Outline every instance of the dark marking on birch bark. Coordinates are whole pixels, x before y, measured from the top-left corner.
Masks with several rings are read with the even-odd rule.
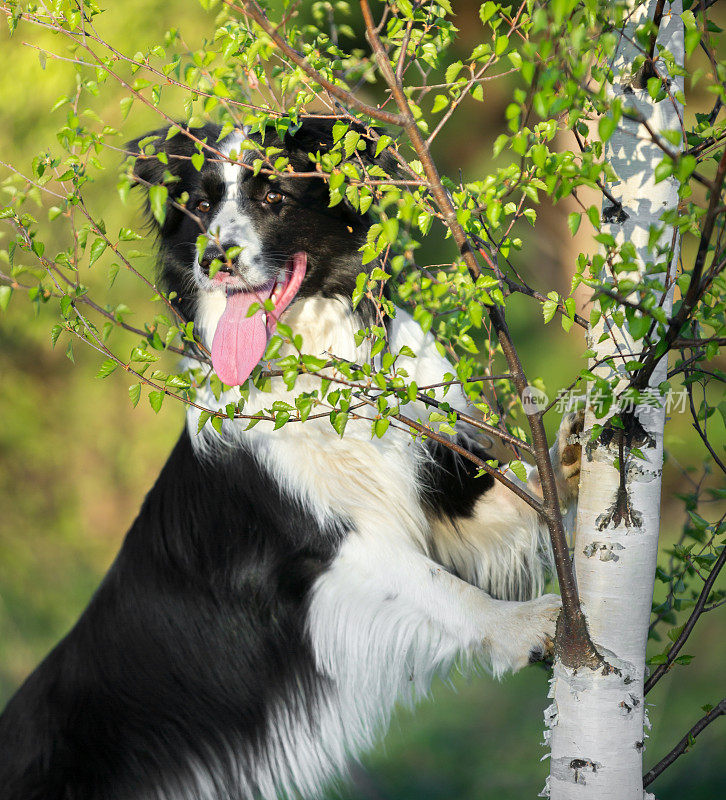
[[[655,440],[645,429],[633,411],[627,412],[621,412],[619,416],[622,426],[614,426],[610,420],[605,423],[598,439],[590,444],[592,447],[603,446],[619,452],[621,443],[628,452],[634,448],[650,448],[655,447]]]
[[[619,224],[624,223],[630,217],[624,209],[621,204],[616,205],[612,204],[611,205],[605,206],[602,211],[602,219],[604,223]]]
[[[570,769],[574,771],[574,782],[585,786],[586,782],[582,773],[585,771],[589,771],[595,774],[601,765],[597,762],[586,759],[573,759],[569,765]]]
[[[564,782],[585,785],[587,784],[586,775],[591,774],[596,774],[602,765],[598,762],[584,758],[569,758],[567,756],[554,760],[552,764],[551,774],[556,779]]]
[[[620,702],[619,706],[623,714],[627,716],[629,714],[636,708],[640,705],[640,699],[636,696],[628,693],[628,699]]]
[[[601,561],[606,562],[610,561],[617,562],[620,557],[615,552],[625,549],[620,543],[606,543],[594,541],[583,549],[583,553],[588,559],[597,555]]]
[[[642,527],[642,514],[633,508],[626,481],[627,468],[626,470],[625,436],[622,431],[617,438],[619,466],[619,484],[614,502],[606,512],[597,517],[596,522],[598,530],[603,531],[612,523],[613,528],[617,528],[622,523],[627,527]]]
[[[598,516],[596,520],[597,529],[602,531],[608,528],[612,524],[612,528],[617,528],[622,524],[627,527],[636,528],[642,527],[643,518],[642,513],[633,508],[628,492],[621,475],[621,484],[616,493],[616,497],[614,503],[610,506],[606,512]]]
[[[641,528],[643,521],[643,514],[633,507],[626,481],[627,467],[632,448],[655,448],[655,440],[645,429],[633,412],[624,412],[619,415],[622,426],[615,427],[609,420],[605,425],[597,440],[587,445],[588,460],[592,460],[595,448],[599,446],[609,450],[617,461],[620,479],[619,485],[613,502],[606,512],[596,518],[597,529],[601,531],[611,526],[615,529],[622,524],[627,527]]]

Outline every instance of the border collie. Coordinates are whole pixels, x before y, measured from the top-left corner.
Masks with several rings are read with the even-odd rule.
[[[191,409],[179,440],[126,537],[117,558],[77,624],[24,683],[0,718],[0,800],[233,800],[316,795],[385,729],[395,704],[425,693],[435,672],[445,672],[457,658],[481,660],[496,675],[520,669],[551,643],[560,604],[557,595],[540,596],[549,550],[544,527],[530,506],[447,448],[392,428],[380,439],[370,437],[373,413],[361,408],[340,437],[325,418],[273,429],[271,422],[225,421],[220,435],[207,425],[198,436],[198,411]],[[207,385],[197,399],[212,408],[240,398],[240,388],[261,358],[280,319],[302,336],[305,353],[330,354],[362,364],[371,361],[368,341],[356,345],[355,332],[375,323],[375,309],[365,301],[355,310],[350,299],[362,264],[360,250],[371,222],[343,202],[330,208],[327,184],[321,179],[289,176],[274,180],[249,168],[259,154],[242,147],[246,134],[237,130],[219,142],[220,129],[211,125],[191,132],[231,158],[208,156],[200,172],[189,160],[197,149],[187,130],[154,132],[153,154],[136,150],[135,179],[146,188],[172,178],[164,223],[159,228],[161,279],[210,351],[216,372],[229,387],[219,403]],[[408,345],[417,357],[399,356],[418,386],[440,383],[451,367],[411,317],[400,309],[386,324],[391,353]],[[309,154],[332,147],[332,123],[308,118],[295,134],[268,134],[263,146],[280,147],[296,171],[311,172]],[[574,500],[579,462],[563,465],[567,438],[576,423],[568,417],[552,450],[562,502]],[[251,387],[244,413],[257,413],[291,397],[281,379],[273,379],[271,393]],[[320,387],[320,377],[301,375],[294,393]],[[459,439],[484,458],[489,455],[464,427]],[[452,387],[446,401],[465,410],[464,394]],[[209,232],[207,250],[198,254],[195,243],[201,231]],[[250,315],[252,302],[269,303]],[[217,257],[225,263],[219,271],[210,268]]]

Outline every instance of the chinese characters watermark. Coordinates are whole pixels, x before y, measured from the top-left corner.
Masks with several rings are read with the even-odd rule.
[[[615,399],[615,411],[624,413],[633,412],[637,407],[648,406],[656,408],[665,407],[666,414],[682,413],[686,410],[688,394],[685,388],[677,390],[669,389],[665,395],[661,395],[658,389],[650,387],[640,391],[633,389],[626,389],[621,396]],[[555,410],[561,414],[571,412],[583,407],[592,408],[596,414],[603,412],[610,401],[610,395],[597,388],[591,388],[586,392],[578,392],[567,390],[559,390],[554,405]]]

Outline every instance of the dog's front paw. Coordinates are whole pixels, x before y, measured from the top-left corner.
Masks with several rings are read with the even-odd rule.
[[[565,503],[570,503],[577,499],[579,487],[580,472],[582,452],[581,437],[584,425],[584,411],[580,410],[567,414],[562,420],[557,435],[556,441],[551,451],[552,459],[561,496],[561,500]]]
[[[541,660],[552,654],[557,620],[561,607],[561,599],[558,595],[547,594],[533,600],[524,602],[505,602],[505,618],[495,637],[488,641],[488,652],[492,671],[497,677],[508,671],[515,672],[533,661]]]

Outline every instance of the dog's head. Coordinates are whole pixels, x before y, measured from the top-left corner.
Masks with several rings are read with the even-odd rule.
[[[182,315],[193,320],[200,300],[212,298],[224,306],[212,343],[213,365],[225,384],[242,384],[259,360],[280,316],[294,300],[318,294],[328,297],[351,295],[361,266],[360,248],[371,222],[367,216],[356,213],[345,200],[331,207],[328,185],[316,169],[308,154],[325,153],[333,147],[333,120],[306,119],[295,133],[280,137],[270,127],[264,136],[236,131],[219,141],[219,126],[183,129],[169,136],[169,129],[158,130],[129,144],[133,152],[139,152],[133,169],[137,182],[148,189],[164,183],[168,191],[162,224],[156,221],[160,215],[148,214],[159,231],[161,278],[166,290],[175,292]],[[255,174],[254,164],[266,150],[272,164],[283,155],[290,161],[282,176],[272,176],[264,166]],[[364,135],[359,156],[370,164],[376,144]],[[265,304],[269,307],[248,316],[252,303]],[[201,142],[205,145],[203,165],[199,155]],[[197,246],[201,234],[207,240],[203,247]]]

